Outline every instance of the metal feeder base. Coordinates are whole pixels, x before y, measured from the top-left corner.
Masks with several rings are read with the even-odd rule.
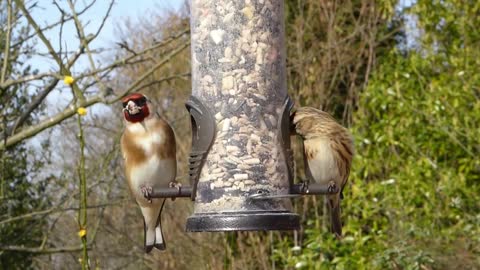
[[[258,211],[253,212],[243,212],[221,213],[202,213],[193,215],[187,219],[186,230],[188,232],[209,232],[232,231],[256,231],[279,230],[298,230],[300,227],[300,220],[299,215],[286,211],[279,211],[275,212],[267,211]]]

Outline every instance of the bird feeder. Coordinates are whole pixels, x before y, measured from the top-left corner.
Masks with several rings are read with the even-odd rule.
[[[186,231],[288,230],[299,230],[299,216],[292,212],[290,198],[302,194],[325,194],[329,192],[326,187],[310,185],[308,191],[293,183],[293,161],[290,145],[290,111],[293,105],[287,94],[284,17],[284,1],[264,0],[247,0],[243,1],[223,0],[191,0],[192,95],[186,105],[191,116],[192,128],[192,148],[189,160],[190,188],[156,190],[152,197],[190,197],[194,202],[194,214],[187,219]]]
[[[192,120],[197,132],[194,136],[202,139],[193,141],[193,148],[204,150],[203,161],[194,164],[196,156],[192,156],[193,164],[192,182],[196,183],[194,213],[187,221],[186,231],[272,230],[290,230],[299,228],[299,216],[290,211],[290,201],[286,198],[258,200],[255,196],[272,195],[289,195],[290,184],[288,160],[289,122],[289,113],[291,105],[287,97],[286,82],[283,11],[283,1],[205,1],[193,0],[191,4],[192,80],[193,87],[190,111],[195,110],[194,106],[201,107],[201,118]],[[203,125],[212,127],[214,131],[202,129]],[[196,146],[196,142],[204,144]]]

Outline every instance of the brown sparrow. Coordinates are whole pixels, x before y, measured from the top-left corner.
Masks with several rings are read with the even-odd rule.
[[[296,133],[300,135],[303,139],[305,168],[307,180],[306,184],[308,189],[308,181],[312,180],[317,183],[328,185],[333,191],[337,186],[340,190],[338,194],[327,195],[328,204],[330,209],[332,227],[331,228],[333,233],[340,238],[342,234],[342,225],[340,215],[340,201],[343,197],[342,192],[349,176],[354,150],[353,140],[348,130],[336,122],[336,120],[326,112],[310,107],[300,107],[292,115]]]
[[[121,140],[121,148],[125,165],[125,172],[129,188],[136,201],[140,207],[144,220],[145,251],[149,253],[154,247],[163,251],[166,247],[161,228],[161,212],[166,199],[154,198],[150,198],[154,188],[163,188],[168,187],[175,182],[176,170],[176,145],[174,133],[172,129],[167,122],[157,114],[152,104],[143,94],[134,93],[122,99],[123,110],[125,122],[125,128]]]

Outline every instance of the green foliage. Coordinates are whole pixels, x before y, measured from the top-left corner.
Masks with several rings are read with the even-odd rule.
[[[46,208],[49,206],[48,198],[45,194],[46,186],[46,182],[41,181],[28,180],[38,168],[37,166],[29,166],[28,161],[29,152],[25,148],[17,146],[15,149],[5,152],[2,166],[1,177],[7,181],[3,196],[0,200],[0,220],[2,221],[12,217],[17,217],[23,215],[28,214],[37,209]],[[40,215],[32,219],[27,218],[0,224],[0,243],[4,246],[21,246],[33,247],[41,245],[42,233],[42,228],[46,225],[46,221]],[[0,253],[0,269],[26,269],[32,264],[32,255],[9,251],[4,251]]]
[[[354,124],[352,130],[355,137],[357,154],[354,163],[350,182],[342,205],[345,224],[345,237],[340,243],[331,238],[329,233],[315,228],[313,220],[308,223],[302,251],[298,255],[287,251],[279,245],[282,255],[276,259],[296,269],[480,269],[480,203],[477,198],[480,193],[480,87],[480,31],[470,25],[469,21],[478,22],[478,3],[465,4],[460,1],[418,1],[418,5],[411,8],[411,12],[419,18],[419,25],[424,32],[421,40],[416,40],[419,49],[403,51],[394,48],[380,59],[367,88],[359,96],[359,109],[354,114]]]

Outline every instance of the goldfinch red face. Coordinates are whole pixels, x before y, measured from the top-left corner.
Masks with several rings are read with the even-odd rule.
[[[126,121],[134,123],[142,121],[150,115],[150,112],[148,104],[148,99],[142,94],[138,93],[134,93],[122,99],[122,103],[124,115]]]

